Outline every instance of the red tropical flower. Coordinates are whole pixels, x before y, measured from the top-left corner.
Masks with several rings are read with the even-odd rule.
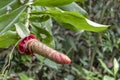
[[[19,42],[18,48],[21,53],[24,53],[28,55],[34,55],[36,53],[48,58],[58,63],[63,64],[67,64],[71,63],[71,61],[69,57],[64,54],[53,49],[40,42],[35,36],[31,34],[31,35],[24,37],[26,38],[21,39],[20,44]]]

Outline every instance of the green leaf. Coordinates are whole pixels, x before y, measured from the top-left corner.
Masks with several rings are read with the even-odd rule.
[[[48,20],[44,22],[38,23],[40,22],[32,22],[32,26],[31,24],[33,30],[32,30],[34,34],[36,34],[39,39],[40,36],[40,41],[41,41],[46,44],[52,47],[54,47],[55,43],[54,45],[54,42],[51,30],[52,26],[52,22],[50,18],[49,20]]]
[[[42,27],[43,25],[45,29],[49,32],[50,36],[47,38],[50,38],[50,42],[49,40],[48,42],[49,39],[45,39],[47,40],[42,42],[46,43],[49,47],[50,46],[54,48],[55,47],[55,43],[52,35],[52,30],[53,24],[51,19],[50,19],[46,21],[41,23],[42,25]]]
[[[74,32],[78,32],[79,30],[77,28],[72,25],[68,23],[58,22],[59,24],[65,28],[70,30]]]
[[[98,59],[101,65],[104,69],[105,71],[112,75],[113,75],[112,71],[109,69],[108,68],[104,62],[103,63],[102,59]]]
[[[105,25],[99,24],[89,20],[83,16],[82,15],[82,14],[75,12],[62,11],[54,10],[49,10],[45,12],[34,12],[31,14],[36,14],[37,15],[41,14],[45,14],[49,15],[58,21],[62,23],[69,24],[73,26],[78,30],[83,30],[96,32],[100,32],[107,29],[108,27],[108,25]],[[69,28],[70,30],[70,27]]]
[[[23,24],[19,22],[20,23],[17,23],[15,24],[16,28],[16,30],[18,34],[21,38],[23,38],[30,34],[30,32],[28,28],[29,27],[27,27]]]
[[[33,79],[28,77],[25,73],[21,73],[19,74],[20,80],[33,80]]]
[[[63,6],[59,7],[63,10],[68,11],[79,12],[83,15],[87,17],[88,15],[88,13],[76,3],[74,1],[73,3]]]
[[[2,2],[0,2],[1,7],[0,10],[0,16],[6,14],[7,14],[16,9],[22,5],[19,0],[2,0]],[[3,5],[3,6],[2,7],[2,5]]]
[[[53,1],[49,0],[36,0],[33,5],[42,6],[47,6],[51,7],[60,6],[72,3],[73,2],[77,0],[51,0]]]
[[[78,76],[82,75],[80,70],[78,68],[74,67],[72,67],[72,71],[74,71],[78,74],[76,75],[80,75]]]
[[[65,11],[67,12],[64,12],[60,11],[62,12],[58,11],[54,11],[50,10],[52,11],[48,11],[48,14],[52,16],[54,18],[58,20],[63,23],[66,23],[72,25],[78,29],[81,30],[91,31],[98,32],[105,30],[107,27],[106,25],[101,25],[93,22],[85,18],[80,14],[75,12],[69,12]]]
[[[115,57],[114,60],[114,75],[115,77],[119,69],[119,64],[117,60],[116,59]]]
[[[48,59],[47,58],[44,62],[44,64],[51,68],[58,70],[58,66],[57,63],[54,62]]]
[[[13,0],[0,0],[0,9],[5,8],[13,2]]]
[[[116,80],[114,78],[106,75],[103,77],[103,80]]]
[[[46,43],[47,43],[51,42],[52,38],[52,37],[48,31],[44,29],[38,27],[34,25],[33,26],[35,31],[36,29],[36,34],[37,32],[39,36],[40,34],[43,42],[44,41]]]
[[[39,15],[32,15],[31,17],[30,15],[30,20],[33,22],[43,22],[49,19],[50,17],[47,15],[37,16]]]
[[[22,6],[18,8],[11,12],[11,13],[0,16],[0,35],[9,30],[10,29],[12,29],[10,28],[14,26],[13,25],[22,13],[25,9],[26,8],[25,4],[24,6]]]
[[[36,58],[41,62],[43,62],[45,59],[46,58],[38,54],[35,54]]]
[[[11,45],[16,43],[18,40],[18,34],[17,36],[16,32],[12,31],[7,31],[7,32],[1,35],[0,36],[0,48],[7,48]]]

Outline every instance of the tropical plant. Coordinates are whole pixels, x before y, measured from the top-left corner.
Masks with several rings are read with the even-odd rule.
[[[48,46],[55,48],[55,41],[52,34],[52,30],[51,30],[56,24],[57,23],[61,26],[72,31],[78,33],[75,35],[79,35],[80,38],[80,36],[79,34],[85,31],[98,32],[100,32],[106,30],[108,27],[108,25],[104,25],[96,23],[88,19],[88,15],[87,12],[76,3],[74,2],[81,2],[84,0],[53,0],[55,1],[47,0],[34,0],[36,1],[30,0],[3,0],[5,1],[0,1],[0,43],[0,48],[6,48],[13,47],[11,51],[9,52],[8,53],[5,59],[5,63],[4,66],[1,66],[2,70],[1,71],[1,77],[4,80],[8,78],[11,78],[11,73],[12,72],[13,73],[17,72],[22,71],[22,67],[17,67],[19,68],[13,71],[12,68],[15,68],[15,64],[19,65],[23,65],[23,70],[25,67],[29,68],[25,70],[31,75],[40,72],[35,72],[41,69],[47,73],[47,66],[54,69],[54,70],[59,72],[59,67],[63,66],[58,64],[57,64],[37,54],[33,57],[22,54],[24,55],[16,54],[20,52],[16,51],[15,50],[21,39],[22,37],[22,39],[31,34],[34,34],[40,41]],[[20,76],[20,79],[25,80],[29,80],[36,79],[36,75],[35,75],[31,78],[29,78],[24,74],[26,73],[22,73],[14,75],[16,76]],[[46,79],[50,79],[54,76],[50,76],[58,73],[53,73],[50,75],[49,76],[44,73],[43,76],[48,78]],[[76,49],[75,45],[73,44],[72,40],[69,39],[68,41],[71,41],[72,48],[70,49]],[[82,74],[74,67],[72,69],[73,71],[77,71],[78,74]],[[69,78],[75,78],[71,75],[69,75],[64,79]],[[70,56],[69,52],[72,52],[70,51],[72,50],[68,51],[66,55]],[[30,73],[30,72],[32,69],[36,69],[34,71]],[[11,63],[13,59],[15,61],[15,63]],[[34,58],[37,59],[36,63],[35,60],[31,58]],[[30,64],[33,62],[35,63],[32,65]],[[64,65],[67,66],[69,69],[69,66],[68,65]],[[39,66],[34,66],[35,65],[40,65]],[[115,73],[114,77],[116,75],[116,71]],[[63,31],[59,32],[62,33],[62,32]],[[19,64],[16,63],[19,62]],[[10,75],[10,76],[8,76],[6,75]],[[89,44],[89,39],[88,42]],[[13,78],[14,74],[12,77]]]

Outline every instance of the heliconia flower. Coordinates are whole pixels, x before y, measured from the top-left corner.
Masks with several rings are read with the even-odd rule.
[[[54,61],[61,64],[70,64],[71,62],[70,58],[64,54],[53,49],[40,42],[35,36],[31,34],[31,35],[24,37],[26,38],[21,39],[21,41],[19,43],[18,48],[21,53],[24,53],[28,55],[34,55],[36,53],[41,55]]]

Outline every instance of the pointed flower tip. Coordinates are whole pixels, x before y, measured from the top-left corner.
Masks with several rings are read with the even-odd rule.
[[[70,64],[71,62],[71,60],[67,55],[61,54],[63,57],[63,59],[61,61],[62,64]]]
[[[70,64],[71,63],[71,59],[70,58],[66,56],[65,60],[65,64]]]

